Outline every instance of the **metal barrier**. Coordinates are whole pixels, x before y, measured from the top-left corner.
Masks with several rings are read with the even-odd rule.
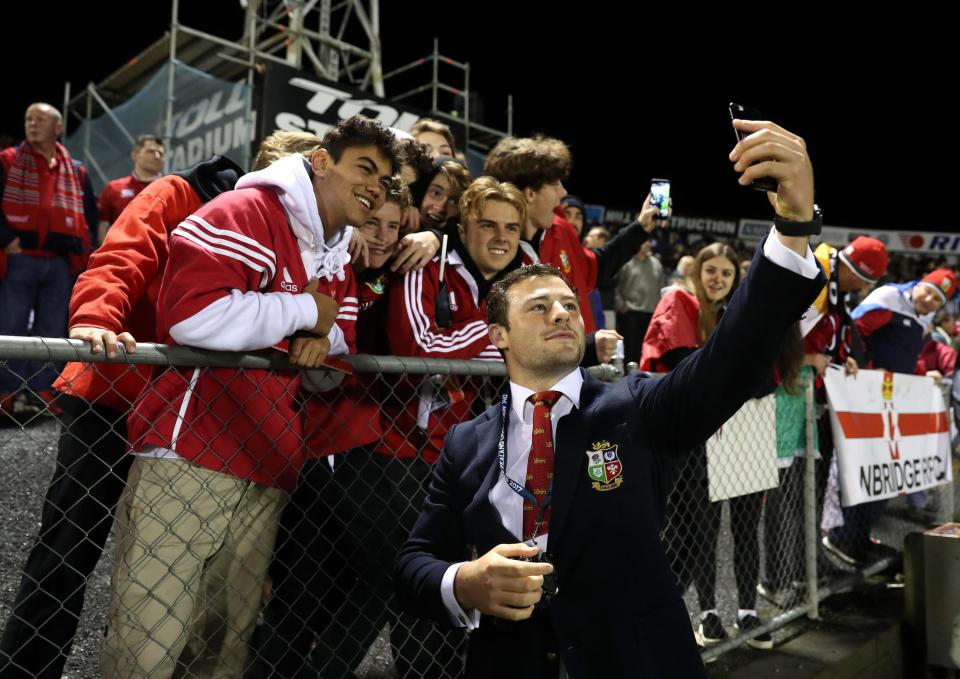
[[[392,608],[390,576],[394,553],[414,522],[443,432],[454,422],[471,417],[495,399],[507,375],[501,363],[371,356],[347,356],[355,375],[315,371],[300,390],[282,353],[234,354],[148,344],[112,359],[90,353],[83,341],[1,337],[0,372],[13,360],[50,364],[77,361],[122,365],[112,380],[144,379],[141,366],[150,366],[160,394],[127,421],[132,404],[111,405],[108,397],[91,403],[67,394],[47,403],[26,386],[12,414],[0,414],[0,587],[0,617],[5,623],[0,664],[29,676],[84,677],[103,676],[208,676],[218,667],[230,677],[292,676],[306,666],[319,676],[392,676],[457,676],[465,647],[463,632],[443,633]],[[744,409],[739,429],[729,422],[719,435],[727,447],[773,461],[773,488],[757,478],[755,492],[732,496],[728,503],[711,502],[705,455],[690,456],[668,503],[664,541],[682,586],[696,584],[686,595],[694,629],[714,643],[703,652],[705,661],[747,641],[764,647],[766,635],[805,615],[816,618],[819,599],[863,576],[829,568],[819,547],[817,476],[823,463],[815,461],[813,387],[808,382],[799,398],[806,450],[777,472],[770,413]],[[180,459],[198,459],[205,444],[224,452],[224,466],[244,470],[261,483],[244,482]],[[603,365],[590,370],[600,379],[617,379],[617,369]],[[755,470],[737,464],[734,475],[748,481]],[[717,624],[701,618],[710,609],[718,611]],[[737,614],[756,611],[755,623]],[[130,446],[150,456],[129,456]],[[912,526],[901,521],[899,539]],[[115,538],[109,537],[116,505]],[[87,379],[90,364],[74,378]]]

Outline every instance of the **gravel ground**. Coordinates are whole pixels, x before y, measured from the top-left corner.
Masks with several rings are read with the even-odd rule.
[[[0,533],[0,625],[6,625],[20,582],[20,570],[32,545],[40,524],[40,512],[45,491],[54,471],[59,425],[54,418],[18,413],[18,425],[0,415],[0,523],[4,528]],[[110,556],[113,552],[112,536],[104,553],[88,583],[86,600],[74,646],[65,666],[64,677],[68,679],[92,679],[99,676],[98,661],[110,595]],[[364,679],[382,679],[393,676],[390,651],[385,632],[371,648],[358,673]]]
[[[42,501],[54,469],[59,424],[51,417],[34,416],[25,420],[22,427],[12,427],[8,421],[0,426],[0,523],[5,527],[0,533],[0,618],[6,623],[20,582],[20,569],[31,546],[39,526]],[[88,584],[87,599],[71,655],[66,664],[64,675],[70,679],[86,679],[98,676],[97,663],[109,594],[110,573],[106,558],[102,558]],[[111,542],[107,554],[113,552]]]

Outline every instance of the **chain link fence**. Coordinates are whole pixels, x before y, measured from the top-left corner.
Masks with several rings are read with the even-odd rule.
[[[25,379],[19,395],[0,416],[0,615],[4,627],[0,659],[3,676],[57,677],[200,676],[284,677],[289,676],[433,677],[459,676],[466,643],[464,631],[447,632],[403,614],[393,606],[391,573],[395,555],[418,514],[434,460],[447,427],[483,411],[506,385],[503,364],[368,356],[348,357],[355,374],[314,370],[299,383],[282,354],[232,354],[141,344],[136,353],[109,362],[124,366],[111,379],[143,380],[149,369],[160,389],[127,420],[135,404],[82,400],[63,383],[58,397],[33,392]],[[791,619],[816,614],[817,600],[863,574],[831,565],[820,547],[818,482],[824,465],[822,421],[817,432],[811,384],[790,397],[793,424],[781,433],[781,393],[750,403],[686,463],[669,498],[664,539],[707,660],[743,642],[764,648]],[[0,338],[0,371],[9,371],[13,360],[32,362],[19,375],[91,357],[83,342],[31,338]],[[924,521],[889,511],[878,527],[895,547]],[[191,442],[192,436],[217,449],[223,466],[257,482],[211,471]],[[938,511],[953,514],[953,488],[937,493]],[[592,370],[600,379],[617,379],[617,369],[604,365]],[[89,362],[74,380],[99,375],[99,367]]]

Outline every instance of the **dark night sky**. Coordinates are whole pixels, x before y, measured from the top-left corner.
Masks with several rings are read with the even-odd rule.
[[[808,140],[826,223],[866,230],[878,228],[960,231],[953,166],[959,150],[955,132],[956,51],[948,49],[954,40],[936,33],[951,22],[929,15],[854,18],[842,25],[838,9],[791,18],[792,32],[782,37],[758,23],[769,6],[753,6],[751,18],[707,16],[688,8],[685,16],[655,17],[623,14],[626,3],[583,3],[564,14],[554,4],[482,3],[482,14],[463,24],[456,17],[468,3],[422,3],[381,0],[381,34],[386,71],[430,52],[434,35],[441,38],[441,53],[473,65],[473,89],[483,95],[488,125],[504,128],[506,93],[513,93],[516,133],[542,132],[565,139],[574,149],[575,168],[567,187],[590,202],[638,206],[653,176],[671,178],[677,213],[731,218],[769,214],[763,195],[737,186],[726,156],[734,141],[725,106],[730,99],[748,103]],[[5,96],[0,132],[21,137],[23,109],[34,99],[62,102],[64,80],[70,80],[75,91],[107,75],[162,34],[169,22],[170,4],[162,0],[143,2],[64,3],[42,32],[47,50],[29,45],[36,4],[8,4],[3,13],[17,39],[3,41]],[[182,1],[182,22],[233,39],[241,34],[242,12],[235,0]],[[11,59],[25,64],[20,73],[11,68]]]

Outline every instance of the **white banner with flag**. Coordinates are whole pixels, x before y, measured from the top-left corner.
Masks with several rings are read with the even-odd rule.
[[[854,377],[846,376],[841,369],[828,369],[824,379],[830,406],[834,443],[837,453],[842,505],[848,506],[909,493],[952,482],[948,420],[943,397],[932,378],[873,370],[862,370]]]

